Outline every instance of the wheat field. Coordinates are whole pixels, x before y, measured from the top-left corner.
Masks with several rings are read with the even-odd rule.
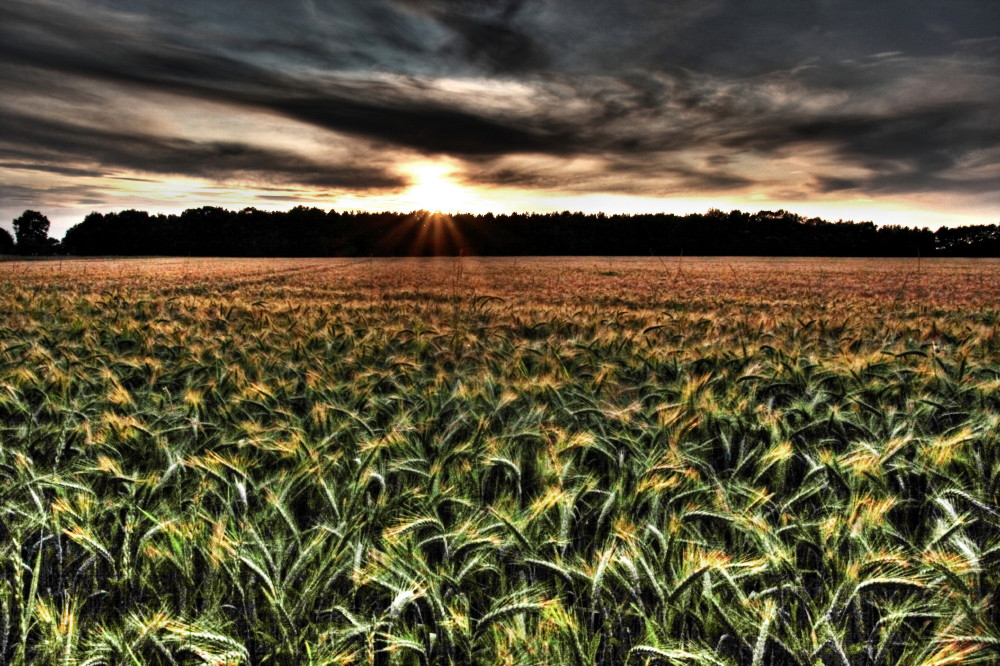
[[[1000,261],[725,258],[602,259],[100,259],[0,263],[0,661],[9,665],[241,664],[682,664],[815,666],[1000,664]]]

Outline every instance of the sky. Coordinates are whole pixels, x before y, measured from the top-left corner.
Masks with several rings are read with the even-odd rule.
[[[926,227],[1000,222],[1000,2],[993,0],[243,0],[2,0],[0,17],[0,221],[5,227],[26,208],[48,215],[55,238],[90,212],[134,208],[167,213],[204,205],[282,210],[298,205],[351,210],[702,212],[711,207],[751,211],[782,208],[807,216]]]

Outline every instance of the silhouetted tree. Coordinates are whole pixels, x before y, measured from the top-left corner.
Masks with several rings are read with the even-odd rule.
[[[27,210],[13,221],[16,239],[16,249],[18,254],[27,255],[47,254],[51,251],[52,245],[49,241],[48,234],[50,223],[46,217],[37,211]]]
[[[939,254],[950,256],[1000,256],[1000,228],[996,225],[976,225],[949,228],[941,227],[935,235],[936,247]]]
[[[15,246],[14,239],[9,232],[5,229],[0,228],[0,255],[13,254]]]

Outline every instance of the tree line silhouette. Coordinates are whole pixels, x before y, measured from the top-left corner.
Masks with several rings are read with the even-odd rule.
[[[679,255],[852,256],[1000,256],[1000,228],[996,225],[943,227],[934,232],[928,229],[806,218],[783,210],[752,213],[711,209],[706,213],[685,215],[661,214],[614,215],[573,213],[447,214],[418,211],[408,213],[337,212],[299,206],[281,213],[248,208],[232,211],[217,207],[190,208],[179,215],[152,214],[134,209],[104,214],[94,212],[68,230],[61,242],[48,237],[49,221],[39,212],[27,210],[13,222],[15,237],[0,228],[0,254],[45,255],[314,256],[547,255]]]

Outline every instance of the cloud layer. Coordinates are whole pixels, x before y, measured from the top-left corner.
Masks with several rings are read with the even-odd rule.
[[[185,178],[232,187],[277,188],[276,199],[302,192],[382,196],[406,190],[405,161],[445,158],[460,166],[454,177],[470,186],[657,197],[725,195],[790,200],[941,195],[977,211],[997,211],[1000,169],[1000,5],[984,1],[913,2],[683,0],[667,3],[656,0],[303,0],[285,3],[220,1],[160,3],[111,0],[9,0],[0,7],[0,74],[6,92],[0,100],[0,213],[36,199],[38,207],[112,202],[121,178]]]

